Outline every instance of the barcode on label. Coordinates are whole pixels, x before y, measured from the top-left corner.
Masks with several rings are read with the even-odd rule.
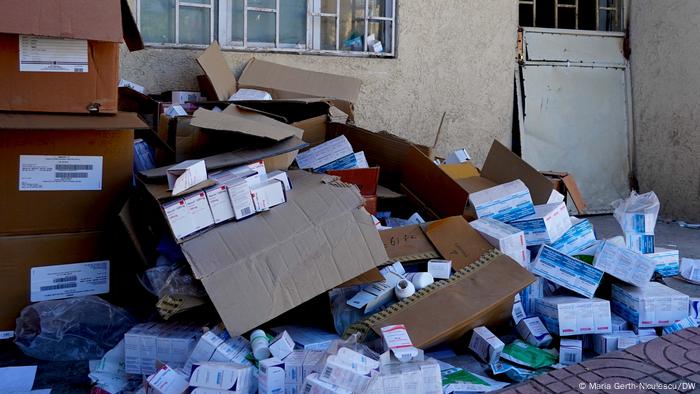
[[[523,310],[519,309],[517,310],[515,310],[515,320],[519,321],[525,318],[525,315]]]
[[[63,278],[57,278],[53,279],[53,281],[54,283],[71,282],[77,281],[77,276],[73,275],[74,276],[61,277]]]
[[[78,171],[93,170],[93,165],[83,164],[56,164],[55,166],[55,170],[58,171]]]
[[[564,353],[564,360],[567,362],[575,363],[576,361],[576,354],[574,353]]]
[[[89,173],[79,172],[56,172],[55,174],[55,178],[62,179],[83,178],[88,178]]]
[[[248,215],[252,212],[251,211],[250,207],[245,207],[247,208],[242,209],[242,215]]]
[[[330,368],[326,367],[323,372],[323,373],[322,377],[325,379],[330,379],[331,377],[332,372],[332,368]]]
[[[62,283],[64,284],[60,284],[48,286],[41,286],[40,289],[42,291],[51,291],[55,290],[71,288],[75,288],[77,287],[77,283]]]

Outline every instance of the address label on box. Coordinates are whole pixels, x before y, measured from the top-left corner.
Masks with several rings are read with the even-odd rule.
[[[14,331],[0,331],[0,340],[2,340],[14,338]]]
[[[53,72],[88,73],[88,40],[57,38],[52,38],[24,35],[19,35],[19,54],[20,72]]]
[[[40,155],[20,155],[19,170],[19,191],[57,191],[102,190],[102,178],[103,156],[62,156]]]
[[[60,299],[73,297],[109,293],[109,260],[39,267],[31,268],[30,300],[33,302]]]

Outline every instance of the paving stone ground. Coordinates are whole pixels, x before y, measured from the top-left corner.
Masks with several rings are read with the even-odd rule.
[[[556,370],[526,382],[508,387],[500,392],[504,394],[555,393],[700,393],[700,328],[692,328],[669,335],[623,350],[609,353],[560,370]]]

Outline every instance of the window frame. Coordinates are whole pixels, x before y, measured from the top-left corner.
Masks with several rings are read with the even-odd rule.
[[[611,7],[602,5],[600,0],[596,0],[596,11],[595,18],[596,30],[585,30],[588,31],[616,32],[625,32],[625,27],[624,22],[625,18],[624,14],[626,7],[626,0],[615,0],[616,5]],[[574,0],[574,4],[564,3],[560,4],[559,0],[554,0],[554,29],[561,29],[559,26],[559,13],[560,9],[575,9],[575,30],[579,30],[579,0]],[[617,23],[619,24],[620,28],[619,30],[601,30],[600,21],[600,17],[601,11],[614,11],[618,19]],[[537,14],[537,0],[518,0],[518,6],[523,5],[527,5],[531,6],[533,27],[537,28]]]
[[[176,43],[159,43],[145,42],[145,46],[153,48],[202,49],[207,48],[209,44],[187,44],[179,43],[179,8],[183,6],[190,7],[211,8],[210,35],[211,41],[217,40],[223,50],[238,52],[267,53],[285,53],[372,58],[395,58],[397,47],[396,27],[397,19],[397,0],[385,0],[391,5],[392,17],[369,16],[369,0],[364,0],[364,37],[368,37],[369,23],[382,21],[391,23],[391,48],[387,48],[383,41],[385,52],[379,53],[368,51],[367,39],[363,39],[364,51],[350,51],[340,50],[340,14],[340,0],[336,0],[336,10],[334,14],[320,12],[321,6],[321,0],[306,0],[307,5],[306,28],[306,42],[304,47],[281,43],[279,39],[279,10],[280,0],[275,0],[275,9],[248,6],[248,0],[243,0],[244,17],[243,42],[231,41],[231,20],[232,0],[211,0],[210,4],[191,3],[186,0],[175,0],[175,37]],[[275,24],[275,43],[264,43],[248,42],[248,15],[249,11],[258,11],[274,13],[276,17]],[[320,47],[320,22],[322,18],[334,17],[336,21],[336,50],[315,49]],[[137,26],[141,27],[141,0],[136,0],[136,8]]]

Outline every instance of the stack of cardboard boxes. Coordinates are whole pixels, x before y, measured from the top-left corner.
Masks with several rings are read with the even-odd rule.
[[[0,285],[4,290],[0,311],[0,330],[9,338],[20,310],[30,302],[109,292],[110,269],[105,231],[126,198],[132,180],[133,130],[144,126],[135,114],[117,112],[117,86],[119,78],[119,47],[123,37],[131,49],[140,49],[142,44],[127,5],[119,0],[88,2],[74,0],[54,1],[17,1],[4,2],[0,19],[0,117]]]

